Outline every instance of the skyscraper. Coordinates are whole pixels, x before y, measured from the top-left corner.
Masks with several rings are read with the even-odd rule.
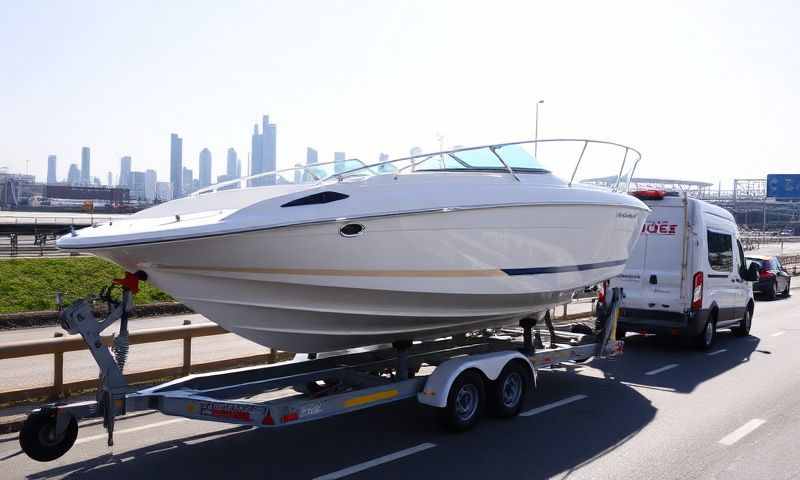
[[[183,194],[182,184],[183,172],[182,167],[182,138],[173,133],[171,136],[170,161],[170,181],[172,188],[172,198],[180,198]]]
[[[68,172],[67,181],[68,184],[73,186],[81,184],[81,172],[79,168],[78,170],[77,164],[74,163],[70,165]]]
[[[141,201],[146,201],[146,176],[145,172],[134,171],[130,173],[130,198],[134,200]]]
[[[199,154],[199,186],[203,187],[211,185],[211,180],[212,158],[211,152],[205,147]]]
[[[182,167],[181,183],[182,191],[181,196],[191,193],[193,182],[193,171],[185,167]],[[174,195],[173,193],[173,198],[177,198]]]
[[[264,115],[262,121],[262,132],[259,134],[258,124],[254,125],[254,132],[252,138],[251,149],[252,153],[251,158],[251,168],[250,175],[273,171],[276,169],[276,125],[269,123],[269,115]],[[276,178],[273,176],[258,179],[252,184],[257,185],[275,184]]]
[[[337,173],[341,172],[345,170],[345,164],[346,156],[345,152],[334,152],[334,172]]]
[[[276,125],[269,123],[269,116],[265,115],[263,117],[262,131],[263,139],[263,171],[267,172],[276,170]],[[275,183],[275,178],[272,177],[271,183]]]
[[[318,163],[318,151],[310,147],[307,148],[306,161],[306,165],[308,165]]]
[[[156,189],[156,196],[158,201],[168,201],[172,199],[171,188],[171,184],[168,182],[157,182]]]
[[[113,187],[113,176],[111,171],[109,171],[108,174],[108,181],[107,186],[109,187]]]
[[[56,155],[49,155],[48,158],[47,181],[48,184],[53,184],[57,183],[57,159]]]
[[[156,199],[157,187],[157,172],[151,169],[145,170],[145,197],[148,202],[152,202]]]
[[[90,164],[90,147],[82,147],[81,154],[81,183],[84,185],[91,185]]]
[[[230,179],[238,178],[240,175],[238,171],[239,167],[238,168],[239,163],[236,151],[232,148],[229,148],[227,152],[226,174]]]
[[[120,160],[120,173],[118,181],[119,185],[126,187],[130,187],[131,161],[131,156],[123,156]]]
[[[262,172],[262,141],[263,137],[259,132],[258,124],[255,124],[251,142],[250,174],[251,175]]]

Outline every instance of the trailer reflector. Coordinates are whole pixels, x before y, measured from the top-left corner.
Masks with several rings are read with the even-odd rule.
[[[345,407],[352,407],[361,405],[373,402],[392,398],[396,397],[400,393],[395,389],[388,390],[382,391],[367,395],[352,398],[345,401],[344,404]]]
[[[273,425],[275,424],[274,420],[271,415],[271,413],[268,409],[266,416],[265,416],[262,421],[262,425]]]
[[[282,417],[282,422],[285,423],[292,421],[295,421],[299,419],[299,415],[298,412],[294,411],[287,414]]]

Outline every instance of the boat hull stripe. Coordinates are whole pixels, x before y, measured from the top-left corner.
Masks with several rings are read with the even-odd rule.
[[[624,265],[627,260],[617,260],[613,261],[586,264],[563,266],[541,267],[525,268],[503,269],[501,270],[509,276],[561,273],[584,271],[617,266]]]
[[[239,268],[203,266],[154,265],[154,268],[163,270],[241,273],[292,275],[334,276],[373,277],[441,277],[445,278],[462,277],[487,277],[533,275],[575,272],[611,267],[625,264],[625,260],[612,261],[577,265],[525,268],[472,270],[360,270],[338,269],[310,269],[288,268]]]

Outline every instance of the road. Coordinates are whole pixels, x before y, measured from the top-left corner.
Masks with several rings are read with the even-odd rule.
[[[653,337],[629,336],[621,359],[541,371],[539,388],[529,397],[524,416],[505,421],[486,419],[468,433],[456,435],[443,432],[435,422],[435,412],[409,401],[282,430],[262,430],[180,419],[147,412],[119,421],[114,449],[107,449],[102,427],[93,421],[82,425],[77,444],[67,455],[52,463],[36,463],[20,453],[14,435],[0,436],[0,462],[9,478],[130,478],[137,477],[248,478],[409,478],[419,476],[441,478],[565,478],[575,479],[796,478],[800,473],[800,458],[796,453],[796,439],[800,424],[800,351],[794,342],[800,340],[800,297],[757,303],[751,337],[737,338],[722,331],[712,352],[704,353]]]

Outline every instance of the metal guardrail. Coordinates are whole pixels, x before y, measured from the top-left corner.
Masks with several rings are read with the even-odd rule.
[[[0,224],[10,224],[14,225],[18,224],[35,225],[75,225],[89,226],[99,222],[113,221],[115,217],[95,216],[69,217],[54,216],[50,217],[35,216],[0,216]]]
[[[278,350],[269,349],[269,353],[218,361],[202,363],[191,365],[192,338],[204,337],[230,333],[217,325],[195,325],[185,324],[184,326],[147,329],[129,333],[129,344],[140,344],[179,340],[183,340],[183,361],[181,366],[132,373],[124,375],[129,384],[141,383],[186,375],[242,366],[277,362]],[[16,403],[34,399],[46,398],[52,400],[63,398],[71,394],[94,389],[98,382],[97,378],[64,383],[64,352],[87,350],[86,344],[78,334],[40,340],[14,342],[0,345],[0,360],[29,357],[39,355],[53,355],[54,372],[52,385],[38,387],[0,391],[0,405]],[[113,335],[102,336],[103,345],[112,346]]]

